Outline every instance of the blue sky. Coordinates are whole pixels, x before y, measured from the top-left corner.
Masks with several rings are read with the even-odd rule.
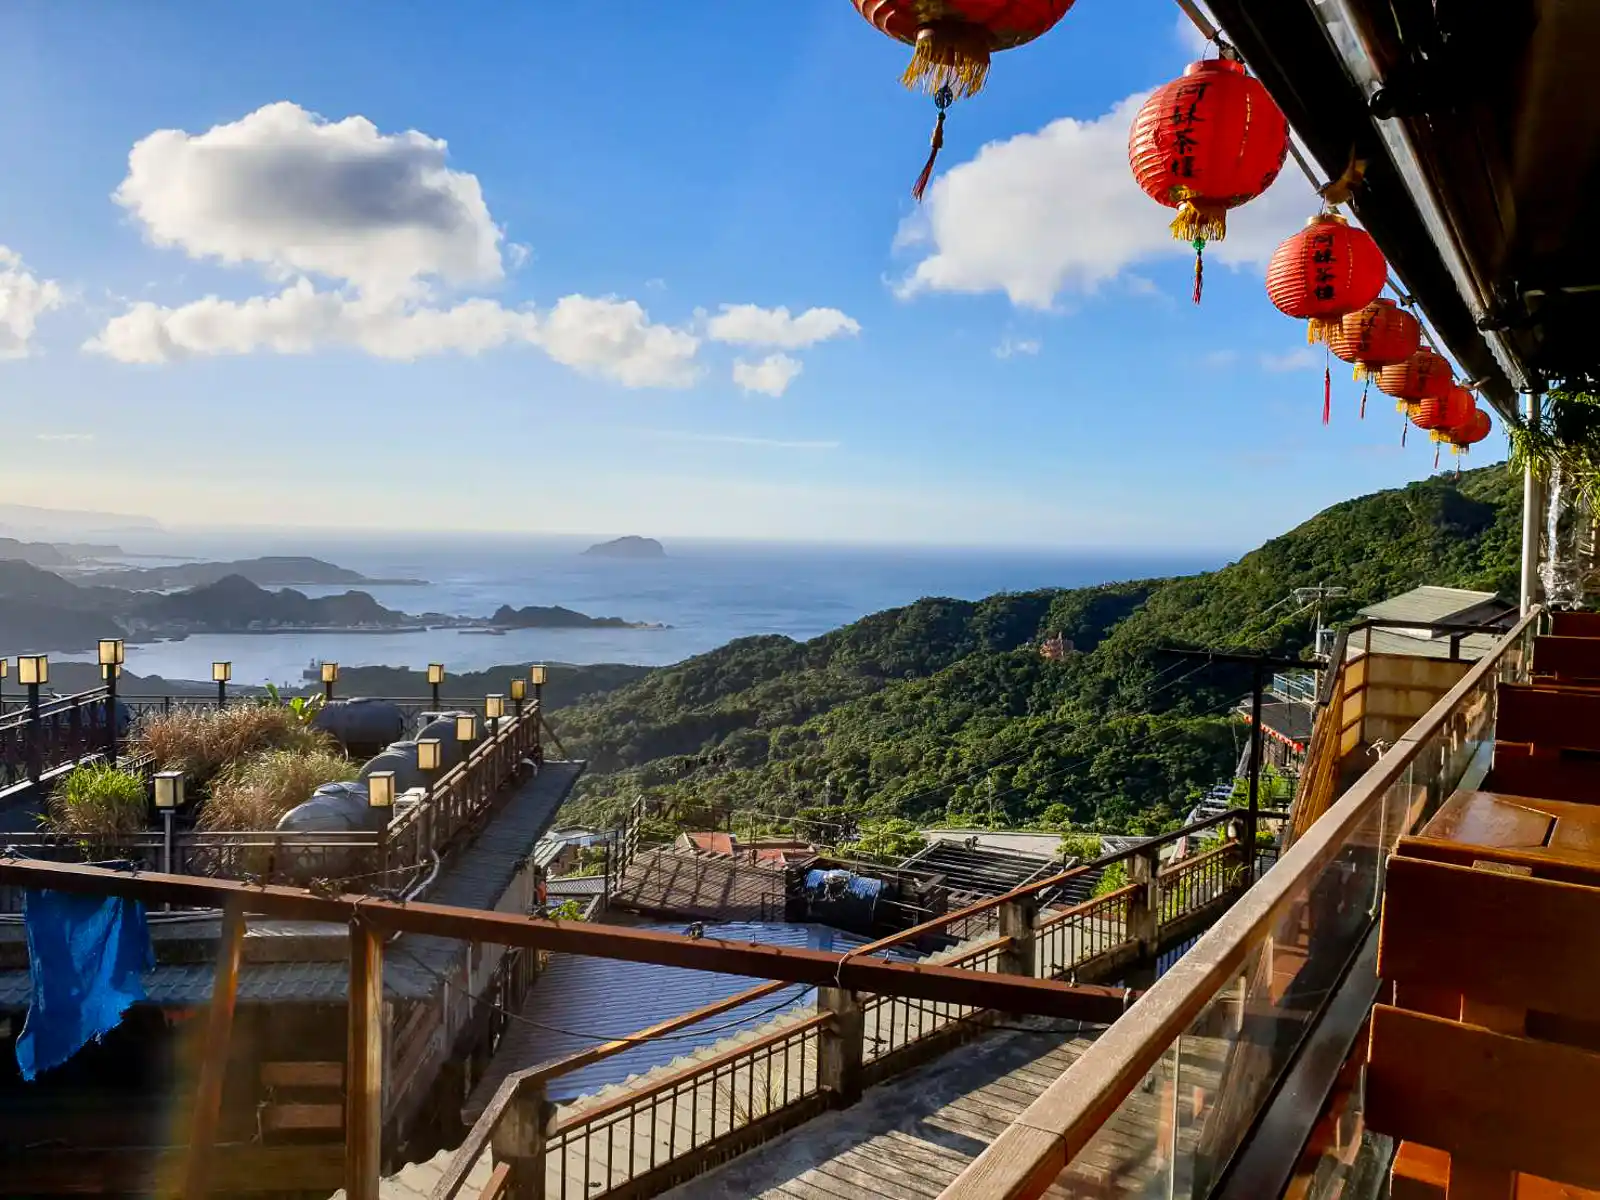
[[[861,21],[848,1],[515,5],[18,3],[0,9],[0,331],[0,411],[7,437],[0,500],[144,512],[172,525],[307,525],[921,542],[1245,548],[1340,498],[1428,475],[1433,451],[1418,437],[1402,452],[1394,406],[1379,396],[1357,422],[1358,390],[1335,362],[1335,422],[1321,427],[1321,360],[1264,297],[1260,264],[1316,207],[1292,166],[1209,255],[1205,304],[1188,303],[1190,259],[1165,231],[1169,214],[1132,187],[1122,149],[1139,94],[1179,72],[1195,50],[1169,0],[1083,0],[1044,40],[996,57],[988,90],[952,110],[939,174],[920,211],[906,193],[925,152],[932,105],[898,85],[907,51]],[[1503,446],[1498,430],[1474,457],[1489,462]]]

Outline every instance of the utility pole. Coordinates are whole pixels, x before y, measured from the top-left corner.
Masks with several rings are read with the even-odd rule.
[[[1319,655],[1322,653],[1323,607],[1325,600],[1348,596],[1348,587],[1323,585],[1319,586],[1296,588],[1292,593],[1295,604],[1303,606],[1309,603],[1315,604],[1314,620],[1315,618],[1314,652]]]
[[[1219,651],[1164,648],[1163,653],[1208,663],[1248,665],[1252,668],[1250,751],[1248,774],[1248,805],[1245,823],[1246,861],[1246,884],[1253,882],[1256,857],[1256,836],[1259,808],[1259,785],[1263,745],[1262,718],[1263,697],[1270,670],[1303,669],[1307,664],[1301,660],[1281,659],[1265,655]]]

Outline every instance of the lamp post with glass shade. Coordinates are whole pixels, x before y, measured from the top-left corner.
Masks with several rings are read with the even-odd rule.
[[[417,740],[418,767],[426,782],[427,792],[420,811],[421,831],[419,843],[424,853],[431,848],[432,804],[438,776],[442,766],[442,741],[437,738],[423,738]]]
[[[505,711],[505,696],[500,694],[490,694],[485,697],[485,734],[498,734]]]
[[[512,701],[514,714],[519,720],[522,716],[527,684],[527,680],[516,678],[509,681],[509,694]]]
[[[427,680],[431,689],[433,711],[438,712],[441,706],[440,688],[445,676],[445,668],[443,663],[429,663],[427,670]]]
[[[175,810],[184,803],[185,775],[180,771],[170,770],[156,773],[153,777],[155,805],[163,820],[163,872],[170,874],[173,870],[174,848],[174,826]]]
[[[321,678],[324,688],[324,701],[332,701],[334,697],[334,686],[339,677],[339,665],[335,662],[322,662],[321,667]]]
[[[9,659],[0,656],[0,716],[4,715],[4,696],[3,692],[4,682],[9,670]]]
[[[125,647],[122,639],[101,639],[98,644],[98,656],[107,689],[105,714],[106,746],[108,760],[112,767],[116,765],[118,752],[117,723],[117,678],[125,658]]]
[[[542,706],[542,689],[547,679],[547,670],[545,664],[535,664],[530,668],[529,677],[534,690],[534,702],[536,706]]]
[[[231,662],[223,661],[217,661],[212,664],[213,679],[217,684],[217,706],[219,710],[226,707],[227,699],[227,685],[231,677]]]
[[[377,819],[378,831],[378,869],[385,877],[389,868],[387,839],[390,820],[395,797],[395,773],[391,771],[377,771],[368,775],[366,779],[369,797],[369,806]]]
[[[457,741],[461,744],[463,763],[470,756],[473,744],[477,739],[477,719],[476,714],[468,713],[461,713],[456,716],[455,720],[456,728],[455,732]]]
[[[38,783],[41,773],[41,743],[40,688],[48,682],[48,659],[46,655],[18,656],[17,663],[18,681],[27,688],[28,702],[28,768],[30,781]]]

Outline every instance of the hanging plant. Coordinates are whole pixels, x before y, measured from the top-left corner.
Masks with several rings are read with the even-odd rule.
[[[1557,467],[1567,482],[1589,503],[1600,505],[1600,378],[1589,376],[1570,377],[1544,395],[1536,428],[1520,415],[1505,423],[1510,445],[1510,467],[1515,471],[1531,470],[1536,477],[1547,478]]]

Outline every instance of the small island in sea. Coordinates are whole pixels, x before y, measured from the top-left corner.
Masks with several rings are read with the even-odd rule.
[[[652,538],[630,535],[593,545],[583,552],[585,556],[636,559],[657,559],[666,557],[665,549],[660,542]]]

